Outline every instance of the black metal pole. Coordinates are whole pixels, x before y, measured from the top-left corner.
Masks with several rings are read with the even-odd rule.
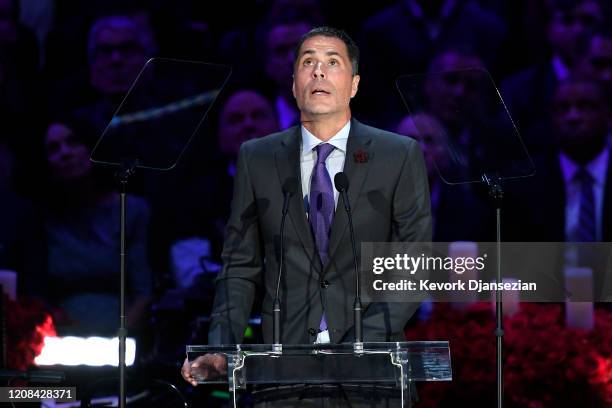
[[[503,404],[503,361],[502,357],[504,332],[503,327],[503,306],[502,295],[500,291],[496,289],[496,328],[495,332],[496,338],[496,360],[497,382],[497,407],[502,408]],[[496,279],[497,287],[502,282],[501,271],[501,206],[497,206],[496,211],[497,249],[497,264]]]
[[[503,338],[504,334],[503,325],[503,299],[500,291],[496,290],[495,294],[496,308],[496,327],[495,331],[496,341],[496,385],[497,407],[502,408],[504,391],[503,386]],[[489,186],[489,194],[494,203],[496,214],[496,253],[497,251],[496,279],[497,287],[500,287],[502,282],[501,269],[501,212],[503,196],[503,192],[502,179],[497,175],[490,176],[485,174],[482,179]]]
[[[118,331],[119,349],[119,379],[120,383],[119,400],[119,408],[125,408],[126,404],[126,388],[125,390],[126,379],[125,375],[126,369],[126,339],[127,335],[125,301],[125,274],[126,258],[125,238],[126,200],[127,181],[120,181],[121,185],[120,198],[120,283],[120,326]]]
[[[126,273],[126,221],[127,193],[128,179],[134,173],[136,161],[124,161],[121,167],[117,172],[117,177],[119,185],[120,199],[120,319],[118,332],[119,352],[118,360],[119,376],[119,408],[126,408],[126,340],[127,336],[126,317],[126,293],[125,289]]]

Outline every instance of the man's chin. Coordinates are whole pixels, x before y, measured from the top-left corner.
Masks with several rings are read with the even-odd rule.
[[[318,105],[319,106],[311,106],[304,110],[307,114],[312,115],[324,115],[333,113],[334,111],[331,107]]]

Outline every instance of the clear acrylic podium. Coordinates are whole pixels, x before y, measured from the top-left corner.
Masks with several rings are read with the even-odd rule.
[[[408,342],[382,342],[364,343],[363,352],[355,352],[352,343],[334,344],[282,345],[282,352],[274,352],[272,345],[258,344],[213,346],[201,345],[187,345],[187,357],[190,362],[205,354],[219,354],[227,359],[227,375],[204,380],[203,372],[197,368],[192,368],[192,373],[199,384],[228,384],[230,395],[230,407],[237,407],[238,393],[245,390],[248,384],[279,386],[291,384],[308,384],[313,385],[342,384],[372,386],[379,385],[395,389],[402,407],[411,407],[411,383],[419,381],[450,381],[452,377],[449,345],[447,341],[412,341]]]

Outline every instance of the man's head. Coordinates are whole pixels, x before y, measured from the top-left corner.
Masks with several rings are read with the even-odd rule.
[[[293,76],[294,55],[296,46],[299,42],[302,36],[312,28],[312,25],[304,19],[295,19],[291,20],[287,19],[287,21],[282,21],[272,25],[267,34],[266,43],[267,47],[266,70],[267,76],[275,82],[277,89],[288,96],[289,91],[291,87]]]
[[[88,49],[88,54],[90,65],[90,77],[92,85],[101,93],[108,97],[115,97],[125,94],[146,60],[155,50],[155,45],[152,34],[148,29],[143,27],[131,18],[124,16],[115,16],[100,18],[92,27],[89,34]]]
[[[355,43],[344,31],[328,27],[318,27],[305,34],[300,41],[296,50],[294,62],[293,95],[302,114],[302,121],[314,120],[322,115],[343,116],[350,117],[350,99],[356,95],[360,78],[358,74],[359,50]]]
[[[241,144],[248,140],[259,137],[278,131],[279,127],[275,112],[271,104],[267,99],[257,92],[252,90],[239,90],[231,95],[222,108],[220,116],[218,137],[219,145],[221,152],[231,157],[236,157]]]
[[[474,111],[481,103],[481,97],[480,88],[482,84],[484,63],[480,57],[473,53],[466,50],[447,50],[434,57],[430,63],[429,74],[424,84],[424,91],[428,109],[450,129],[456,132],[465,126],[465,113]]]
[[[549,6],[548,15],[547,36],[553,53],[559,55],[566,64],[573,66],[576,62],[576,58],[580,44],[588,34],[602,25],[604,21],[604,12],[600,3],[598,0],[552,0]]]
[[[59,120],[51,123],[48,127],[45,135],[44,144],[51,177],[56,181],[63,183],[70,183],[84,179],[91,175],[92,167],[89,159],[91,151],[90,143],[94,134],[89,129],[82,121],[64,120]]]
[[[609,107],[604,92],[596,82],[585,79],[576,79],[572,78],[559,84],[554,94],[552,102],[552,124],[560,149],[579,163],[586,163],[595,157],[605,146],[607,137]]]
[[[608,30],[595,33],[588,41],[585,51],[578,68],[582,74],[599,82],[605,88],[609,95],[612,95],[612,31]]]
[[[447,166],[449,158],[447,151],[448,140],[448,136],[444,127],[435,117],[429,114],[421,112],[404,117],[397,127],[397,133],[410,137],[418,141],[420,145],[424,155],[428,176],[430,180],[437,176],[437,172],[436,167],[443,168]]]

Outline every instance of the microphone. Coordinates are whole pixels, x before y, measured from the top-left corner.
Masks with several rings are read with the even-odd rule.
[[[355,352],[363,352],[363,341],[362,318],[362,306],[360,294],[360,276],[358,268],[357,256],[353,223],[352,218],[352,214],[348,197],[349,180],[344,172],[340,172],[335,175],[334,180],[335,187],[339,192],[342,198],[347,215],[349,224],[350,234],[353,256],[355,279],[356,284],[354,306],[353,304],[354,314],[355,340],[354,348]]]
[[[284,262],[284,228],[286,216],[289,208],[289,199],[297,190],[298,183],[296,177],[289,177],[283,184],[282,189],[284,197],[280,230],[280,244],[279,269],[277,279],[277,283],[275,295],[273,303],[273,352],[282,352],[282,348],[280,332],[280,314],[281,310],[279,294]]]

